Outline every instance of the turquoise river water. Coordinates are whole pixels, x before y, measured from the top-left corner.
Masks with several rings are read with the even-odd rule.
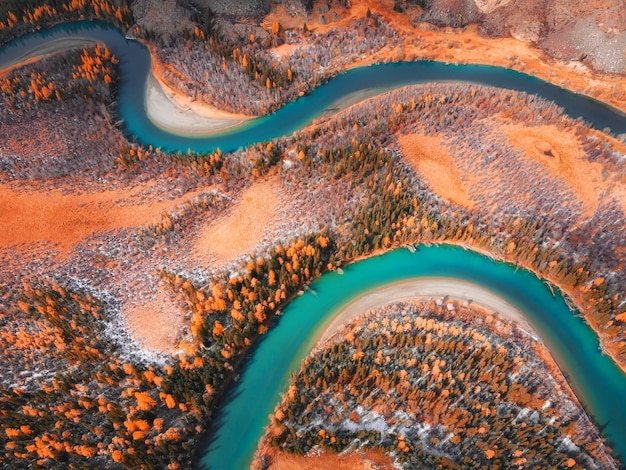
[[[456,247],[446,246],[419,247],[415,253],[401,249],[347,266],[343,275],[329,273],[314,282],[308,292],[291,302],[273,328],[262,339],[243,368],[240,378],[228,395],[211,431],[211,439],[204,448],[198,449],[197,466],[218,469],[242,469],[248,466],[271,412],[285,390],[290,373],[296,371],[321,331],[341,308],[357,296],[390,283],[417,277],[446,277],[469,281],[491,290],[522,310],[553,354],[583,404],[621,459],[626,458],[626,377],[609,358],[601,353],[596,335],[580,318],[569,310],[558,291],[554,297],[543,281],[526,271]],[[535,93],[562,106],[570,116],[582,118],[598,129],[610,128],[615,133],[626,132],[626,118],[623,113],[586,97],[575,94],[527,75],[496,67],[466,65],[456,66],[433,62],[386,64],[352,70],[333,79],[310,94],[281,108],[269,116],[253,120],[239,127],[217,135],[194,137],[171,134],[154,125],[145,114],[145,88],[151,60],[146,49],[137,42],[128,40],[112,26],[99,22],[80,22],[61,25],[26,36],[0,48],[0,70],[48,42],[68,38],[83,38],[104,42],[119,60],[118,109],[126,134],[140,142],[171,151],[209,151],[218,147],[225,151],[288,134],[304,126],[349,94],[362,90],[388,89],[411,84],[438,81],[465,81]]]
[[[268,116],[252,120],[220,134],[208,136],[188,136],[172,134],[156,126],[145,114],[145,92],[147,75],[151,65],[149,53],[139,42],[128,40],[113,26],[100,22],[80,22],[64,24],[20,38],[0,48],[0,69],[23,56],[28,52],[52,41],[68,38],[84,38],[104,42],[120,62],[119,70],[118,111],[124,122],[124,130],[131,139],[170,151],[210,151],[219,147],[222,151],[230,151],[246,145],[290,134],[306,125],[347,95],[364,90],[389,89],[411,84],[441,81],[464,81],[534,93],[552,101],[563,107],[571,117],[581,117],[598,129],[610,128],[615,133],[626,133],[626,116],[620,111],[584,96],[576,94],[528,75],[498,67],[475,65],[447,65],[443,63],[422,61],[394,63],[354,69],[331,80],[308,95],[284,106]]]
[[[271,413],[287,388],[290,373],[297,371],[302,360],[311,349],[319,335],[339,311],[356,297],[370,290],[402,280],[421,277],[453,278],[468,281],[488,289],[520,309],[554,356],[580,400],[600,427],[604,427],[603,434],[620,455],[626,455],[626,408],[622,405],[626,392],[626,377],[612,361],[600,352],[597,337],[584,321],[570,311],[558,291],[553,295],[545,283],[529,272],[461,248],[447,245],[419,246],[415,253],[405,249],[399,249],[345,267],[343,275],[329,272],[311,284],[311,290],[291,302],[277,323],[262,340],[249,360],[216,419],[215,432],[200,463],[204,468],[221,469],[242,469],[248,466]]]

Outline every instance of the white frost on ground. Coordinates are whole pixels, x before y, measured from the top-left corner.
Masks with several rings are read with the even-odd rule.
[[[578,452],[579,450],[578,446],[577,446],[573,443],[569,437],[566,436],[562,438],[561,446],[565,449],[572,452]]]
[[[378,432],[384,435],[389,433],[389,427],[384,417],[372,411],[360,416],[360,423],[356,423],[349,419],[345,419],[341,424],[341,427],[353,432],[361,430]]]

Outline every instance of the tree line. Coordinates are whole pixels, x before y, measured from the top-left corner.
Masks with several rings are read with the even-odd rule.
[[[125,30],[129,28],[134,22],[132,12],[126,0],[7,0],[0,3],[0,44],[3,44],[28,32],[62,22],[73,21],[81,19],[97,19],[108,21]]]
[[[392,455],[399,463],[413,467],[444,468],[490,467],[507,468],[532,468],[537,465],[548,465],[558,468],[580,468],[611,467],[615,464],[605,457],[598,433],[568,395],[554,392],[554,380],[531,348],[515,335],[508,335],[474,321],[465,322],[442,306],[430,304],[399,304],[376,310],[361,321],[355,321],[316,352],[305,359],[300,370],[292,376],[290,387],[275,411],[266,438],[270,445],[290,453],[305,454],[316,446],[335,453],[372,449]],[[461,315],[481,316],[468,310]],[[564,445],[565,441],[576,443],[571,446]]]

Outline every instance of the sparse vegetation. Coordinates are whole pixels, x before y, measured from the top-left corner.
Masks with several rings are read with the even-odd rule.
[[[5,77],[0,77],[0,100],[2,100],[5,116],[20,110],[34,107],[38,102],[55,101],[61,101],[79,97],[89,100],[110,104],[112,100],[111,85],[116,75],[116,60],[104,45],[98,45],[84,50],[79,55],[74,52],[68,52],[39,64],[27,75],[23,74],[21,70],[14,70]],[[69,68],[69,72],[62,69]]]
[[[392,44],[397,45],[402,40],[395,30],[389,25],[371,20],[362,19],[353,21],[347,29],[339,28],[323,33],[307,33],[307,46],[301,49],[297,48],[286,58],[279,60],[268,49],[276,43],[263,44],[261,40],[241,41],[232,45],[213,28],[205,32],[199,29],[175,40],[169,45],[160,45],[154,52],[163,64],[162,72],[167,81],[190,96],[227,110],[255,115],[265,114],[309,91],[341,72],[364,54],[370,54]],[[228,94],[223,94],[225,88],[233,91]],[[279,34],[272,32],[272,38]]]
[[[13,69],[0,78],[0,140],[0,171],[6,180],[23,179],[51,180],[62,176],[75,175],[87,172],[96,177],[110,172],[113,164],[112,157],[125,139],[114,128],[114,88],[117,75],[117,60],[103,44],[87,48],[63,52],[43,59],[30,66]],[[26,153],[30,157],[22,158]]]

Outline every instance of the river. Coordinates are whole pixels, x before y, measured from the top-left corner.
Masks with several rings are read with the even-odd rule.
[[[146,114],[145,93],[151,62],[148,50],[136,41],[128,40],[114,27],[102,22],[79,22],[59,25],[50,29],[25,36],[0,48],[0,69],[26,55],[29,50],[45,47],[45,43],[70,38],[80,38],[104,42],[119,61],[120,79],[118,93],[118,111],[123,120],[123,126],[127,136],[141,143],[165,150],[185,152],[189,149],[200,152],[207,152],[219,148],[223,151],[231,151],[247,145],[290,134],[308,124],[314,119],[334,107],[345,97],[363,91],[386,90],[412,84],[442,81],[461,81],[507,88],[537,94],[562,106],[571,117],[581,117],[598,129],[610,128],[616,134],[626,133],[626,116],[622,112],[582,95],[577,94],[528,75],[498,67],[475,65],[448,65],[443,63],[426,61],[391,63],[353,69],[331,80],[311,93],[279,109],[271,115],[251,120],[222,133],[209,136],[186,136],[173,134],[155,125]]]
[[[314,345],[315,341],[337,313],[355,298],[371,290],[406,279],[439,277],[460,279],[482,286],[520,309],[556,359],[579,399],[600,427],[604,427],[603,434],[620,455],[626,455],[626,407],[621,403],[626,395],[626,377],[611,359],[600,352],[597,337],[581,318],[571,313],[558,290],[553,297],[548,285],[529,272],[455,246],[443,245],[426,247],[421,245],[414,254],[405,249],[399,249],[345,267],[343,275],[329,272],[311,284],[311,290],[290,303],[277,323],[261,341],[243,370],[239,380],[226,399],[226,403],[216,418],[217,425],[207,451],[200,461],[201,467],[217,469],[242,469],[248,466],[271,413],[287,388],[290,373],[297,371],[302,360]]]
[[[414,277],[447,277],[470,281],[490,290],[522,310],[557,360],[579,398],[620,456],[626,457],[626,409],[622,402],[626,394],[626,377],[609,358],[600,352],[597,336],[579,317],[571,313],[558,292],[554,298],[543,282],[528,272],[455,247],[446,246],[420,247],[416,253],[398,250],[347,266],[343,276],[333,273],[326,274],[312,284],[313,292],[309,292],[291,302],[275,326],[259,343],[219,414],[212,441],[200,463],[204,466],[221,469],[239,469],[247,466],[272,412],[287,384],[290,372],[295,372],[320,332],[340,309],[358,295],[386,284]],[[354,69],[333,79],[313,92],[263,118],[255,119],[227,132],[207,137],[191,137],[172,134],[155,126],[145,114],[145,90],[150,64],[148,51],[137,42],[127,40],[115,27],[99,22],[80,22],[62,25],[21,38],[0,49],[0,69],[52,41],[76,38],[104,42],[120,61],[118,108],[126,134],[142,143],[172,151],[209,151],[218,147],[225,151],[288,134],[304,126],[348,95],[362,90],[387,89],[410,84],[437,81],[466,81],[535,93],[560,105],[573,117],[581,117],[598,129],[609,127],[615,133],[626,132],[626,119],[620,111],[524,74],[495,67],[468,65],[456,66],[433,62],[388,64]]]

